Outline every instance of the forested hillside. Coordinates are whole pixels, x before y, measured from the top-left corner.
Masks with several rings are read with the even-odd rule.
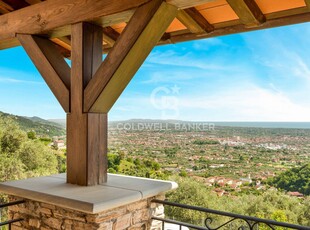
[[[254,216],[266,219],[271,219],[282,222],[286,222],[298,224],[306,226],[310,226],[310,197],[306,197],[305,199],[299,199],[295,197],[291,197],[283,193],[275,191],[267,191],[259,195],[249,194],[244,194],[237,196],[226,196],[218,197],[216,193],[202,183],[195,181],[190,178],[172,178],[180,184],[178,189],[167,194],[167,199],[174,202],[203,207],[212,209],[226,211],[246,215]],[[171,218],[173,218],[196,224],[202,223],[207,216],[203,213],[167,206],[164,212]],[[214,224],[213,226],[218,226],[228,220],[227,218],[218,216],[213,216]],[[237,229],[236,226],[231,229]],[[261,227],[258,229],[266,229]],[[280,230],[284,228],[276,228]]]
[[[306,195],[310,195],[310,163],[301,167],[293,168],[288,170],[273,178],[269,179],[269,184],[281,189],[288,191],[298,191]]]
[[[9,118],[15,121],[23,131],[27,132],[32,131],[34,131],[37,135],[44,136],[52,137],[53,136],[60,136],[65,135],[65,129],[60,125],[56,123],[52,122],[36,117],[25,117],[8,114],[0,111],[0,117],[7,118]]]
[[[54,174],[64,170],[63,166],[65,161],[63,156],[60,152],[53,150],[38,139],[33,136],[29,138],[26,132],[20,129],[16,121],[9,117],[0,116],[0,181],[4,181],[21,179],[29,177]]]

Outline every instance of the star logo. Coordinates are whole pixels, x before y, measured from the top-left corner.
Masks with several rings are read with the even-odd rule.
[[[178,86],[174,85],[171,89],[173,94],[179,94],[180,88]]]

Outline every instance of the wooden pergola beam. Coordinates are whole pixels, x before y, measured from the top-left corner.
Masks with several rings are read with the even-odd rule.
[[[88,111],[93,112],[100,112],[107,113],[115,102],[148,55],[164,33],[177,14],[177,8],[164,2],[161,0],[154,0],[138,8],[119,38],[98,70],[93,78],[84,91],[84,112]]]
[[[204,33],[205,32],[203,28],[190,16],[184,11],[186,10],[179,10],[177,15],[177,19],[185,26],[186,26],[189,31],[196,34]]]
[[[7,10],[9,12],[13,11],[14,9],[14,8],[10,6],[10,5],[6,3],[1,0],[0,1],[0,8]]]
[[[120,35],[120,34],[111,27],[110,26],[108,27],[103,28],[103,41],[107,43],[110,47],[113,47],[116,41]]]
[[[51,41],[52,41],[56,44],[60,46],[69,51],[71,51],[71,40],[66,36],[67,37],[52,38]]]
[[[301,23],[310,22],[310,13],[305,13],[301,14],[291,15],[285,17],[275,18],[271,18],[259,27],[255,27],[247,28],[242,25],[238,24],[230,26],[219,28],[214,30],[214,32],[206,34],[202,34],[199,36],[195,35],[197,34],[188,33],[172,36],[170,38],[166,43],[177,43],[191,40],[195,40],[215,37],[233,34],[246,32],[266,29]]]
[[[228,3],[232,8],[238,16],[242,24],[243,24],[248,27],[253,27],[258,26],[266,21],[265,17],[258,6],[254,0],[227,0]]]
[[[310,0],[304,0],[306,5],[310,11]]]
[[[59,27],[76,23],[82,21],[91,21],[101,17],[108,16],[136,8],[150,1],[151,0],[125,0],[121,1],[101,0],[54,0],[52,1],[46,1],[26,7],[22,9],[0,16],[0,41],[5,39],[14,38],[16,33],[31,34],[42,34]]]
[[[18,39],[16,38],[12,38],[14,39],[7,39],[0,42],[0,50],[1,50],[14,47],[19,46],[20,46],[20,43]]]
[[[31,5],[36,4],[42,2],[41,0],[26,0],[24,1]]]
[[[208,33],[212,32],[214,29],[214,28],[205,18],[195,7],[190,8],[186,9],[185,8],[185,12],[195,20],[200,26],[202,28]]]
[[[55,46],[50,40],[31,35],[18,34],[17,37],[27,53],[35,65],[42,76],[53,93],[56,97],[66,113],[70,111],[70,103],[69,99],[70,95],[70,68],[64,59]]]
[[[183,9],[193,7],[207,3],[217,1],[215,0],[166,0],[167,3],[175,6],[180,9]]]

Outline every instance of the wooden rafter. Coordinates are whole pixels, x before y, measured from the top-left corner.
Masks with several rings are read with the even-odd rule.
[[[242,24],[243,24],[248,27],[253,27],[258,26],[266,21],[265,17],[258,6],[254,0],[227,0],[228,3],[232,8],[238,16]]]
[[[87,21],[94,20],[97,18],[108,16],[111,18],[111,15],[116,14],[121,14],[118,12],[125,12],[141,5],[151,0],[125,0],[121,1],[101,0],[95,0],[91,1],[85,0],[54,0],[52,1],[45,1],[28,7],[0,16],[0,23],[1,27],[0,34],[0,41],[5,39],[14,38],[16,33],[35,34],[41,34],[54,29],[60,27],[76,23],[82,21]],[[113,24],[113,20],[109,22]]]
[[[186,10],[179,10],[178,15],[177,13],[177,18],[183,25],[187,27],[189,31],[196,34],[205,33],[205,30],[189,15],[184,11]]]
[[[1,0],[0,1],[0,7],[2,7],[8,10],[9,12],[14,10],[15,9],[8,4]]]
[[[31,5],[36,4],[42,2],[41,0],[26,0],[24,1]]]
[[[13,47],[20,46],[20,43],[18,39],[16,38],[12,39],[10,39],[4,40],[0,42],[0,50],[9,48]]]
[[[9,13],[14,10],[14,8],[10,6],[10,5],[6,3],[1,0],[0,1],[0,13],[4,14]]]
[[[304,0],[306,4],[306,5],[310,10],[310,0]]]
[[[301,23],[308,22],[310,22],[310,13],[302,13],[304,14],[289,15],[291,16],[282,17],[278,18],[274,13],[272,18],[271,18],[259,27],[257,27],[245,28],[243,25],[237,24],[225,27],[218,28],[214,30],[214,32],[207,34],[203,34],[199,36],[196,35],[191,33],[186,33],[178,35],[172,36],[171,37],[169,41],[166,43],[177,43],[186,41],[191,40],[203,39],[208,38],[222,36],[226,35],[246,32],[259,30],[266,29],[283,26]]]
[[[63,57],[66,58],[70,59],[71,55],[71,51],[57,44],[58,43],[53,42],[56,47]]]
[[[52,41],[56,44],[60,46],[69,51],[71,51],[71,43],[70,39],[66,36],[67,37],[53,38],[50,40]]]
[[[112,49],[98,70],[93,78],[84,91],[84,111],[99,112],[107,113],[143,62],[164,33],[167,28],[175,17],[177,13],[177,8],[164,2],[161,0],[154,0],[138,8]]]
[[[104,36],[103,37],[103,41],[107,43],[110,47],[113,47],[116,41],[120,35],[120,34],[111,27],[110,26],[108,27],[103,28],[103,32]]]
[[[215,0],[167,0],[166,2],[169,4],[173,5],[180,9],[183,9],[193,7],[200,5],[202,5],[206,3],[212,2]]]
[[[198,10],[196,8],[192,7],[192,8],[185,9],[185,12],[195,20],[200,27],[204,29],[204,31],[208,33],[213,31],[214,29],[214,27],[206,20],[204,16],[202,16]]]
[[[18,34],[17,37],[24,48],[51,90],[54,94],[63,108],[66,113],[70,111],[69,95],[70,87],[70,69],[68,65],[53,43],[47,39],[38,37],[31,35]]]

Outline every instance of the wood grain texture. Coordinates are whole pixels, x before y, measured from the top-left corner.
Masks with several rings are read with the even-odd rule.
[[[166,0],[167,3],[175,6],[180,9],[183,9],[205,4],[206,3],[213,2],[216,0]]]
[[[246,25],[248,27],[253,27],[258,26],[266,21],[265,17],[258,6],[255,1],[251,0],[227,0],[228,3],[232,8],[238,16],[242,24]]]
[[[116,24],[125,22],[127,23],[130,19],[134,13],[135,11],[135,9],[132,9],[117,13],[116,13],[112,15],[108,15],[103,17],[97,18],[99,19],[92,20],[92,23],[99,25],[103,27],[106,27],[111,26]]]
[[[186,10],[179,10],[178,14],[177,15],[177,19],[185,26],[186,26],[189,31],[193,33],[205,33],[205,30],[189,15],[184,11]]]
[[[248,28],[244,27],[244,25],[237,24],[235,22],[231,22],[235,24],[231,25],[227,25],[227,27],[221,27],[214,30],[214,32],[207,34],[203,34],[199,35],[190,33],[186,33],[174,36],[171,36],[169,41],[172,43],[177,43],[192,40],[202,39],[221,36],[232,34],[240,33],[259,30],[272,28],[301,23],[308,22],[310,22],[310,13],[306,13],[286,16],[287,17],[278,17],[276,16],[278,15],[273,13],[269,20],[265,22],[265,23],[258,27],[254,27]]]
[[[100,123],[99,118],[99,114],[92,113],[88,113],[87,116],[88,119],[87,124],[87,152],[84,153],[87,155],[87,185],[92,185],[97,184],[98,177],[99,165],[98,159],[99,159],[98,155],[100,147],[98,143],[100,143],[100,134],[99,129]]]
[[[106,116],[99,114],[83,113],[83,91],[102,61],[102,28],[96,25],[83,22],[72,25],[72,33],[71,37],[72,51],[71,91],[71,109],[70,113],[67,117],[68,121],[67,132],[67,182],[69,183],[87,186],[96,185],[105,182],[107,175],[107,162],[106,157],[107,131],[102,129],[107,129],[106,120]]]
[[[69,105],[70,101],[69,97],[70,83],[70,69],[65,61],[52,42],[47,39],[29,35],[18,34],[17,37],[27,53],[46,82],[49,87],[63,108],[66,113],[70,111]]]
[[[156,11],[152,18],[148,22],[142,32],[134,43],[130,50],[126,51],[126,56],[122,59],[115,72],[109,79],[109,80],[98,98],[90,109],[91,112],[96,112],[107,113],[111,108],[137,71],[140,67],[151,51],[160,39],[177,14],[177,8],[164,2],[162,2],[160,6]],[[131,32],[136,25],[131,23],[134,21],[130,21],[125,30],[118,41],[122,41],[122,35],[126,36],[132,36],[131,33],[127,34],[126,32]],[[123,46],[116,46],[119,44],[115,44],[115,48],[119,48]],[[112,49],[109,54],[114,51]],[[134,18],[136,14],[132,17]]]
[[[115,44],[112,50],[110,51],[105,60],[101,65],[91,81],[86,88],[84,94],[85,101],[84,102],[84,111],[89,111],[99,96],[118,68],[121,64],[123,60],[128,54],[143,31],[156,12],[159,8],[162,2],[161,0],[154,0],[138,8],[126,27]]]
[[[24,1],[31,5],[36,4],[42,2],[41,0],[26,0]]]
[[[200,13],[196,8],[192,7],[192,8],[185,9],[184,11],[198,24],[203,31],[204,32],[210,33],[211,32],[215,29],[214,28]]]
[[[117,39],[119,38],[120,34],[111,27],[105,27],[104,29],[103,27],[103,32],[104,36],[103,37],[103,41],[107,43],[110,47],[113,47]]]
[[[107,181],[107,127],[108,129],[107,122],[107,114],[88,113],[88,150],[87,148],[88,162],[87,172],[88,178],[88,185],[94,185],[103,183]]]
[[[67,115],[67,183],[80,185],[84,186],[88,186],[87,177],[87,159],[88,161],[87,151],[88,131],[87,126],[88,122],[87,118],[87,114],[79,113],[72,113]]]
[[[0,43],[0,50],[1,50],[14,47],[19,46],[21,45],[18,39],[17,38],[13,38],[13,39],[2,40]]]
[[[52,41],[56,44],[57,44],[65,49],[69,51],[71,51],[71,42],[69,38],[67,37],[62,37],[58,38],[52,38],[51,41]]]
[[[267,14],[265,16],[267,21],[274,19],[284,18],[292,16],[297,16],[298,14],[302,14],[310,12],[308,11],[310,10],[306,7],[299,7],[301,8],[297,8],[281,11],[275,12]]]
[[[150,0],[125,0],[121,1],[105,0],[52,0],[46,1],[26,7],[22,9],[0,16],[0,40],[11,38],[14,38],[16,33],[35,34],[44,34],[53,29],[83,21],[90,21],[95,20],[101,17],[110,16],[114,14],[119,14],[135,8],[149,1]],[[109,18],[113,21],[113,16]]]
[[[84,23],[80,23],[72,25],[71,29],[72,33],[71,40],[72,49],[71,62],[71,98],[70,97],[71,102],[71,106],[70,113],[77,113],[82,114],[83,110],[82,109],[83,102],[84,76],[83,77],[84,69],[84,49],[87,47],[83,47],[84,43],[84,38],[83,29]],[[88,47],[86,48],[91,49],[89,47]]]
[[[107,181],[108,163],[108,159],[107,155],[108,151],[108,114],[100,114],[99,117],[99,134],[100,138],[99,143],[99,149],[98,160],[99,164],[98,171],[98,176],[99,181],[98,182],[99,184]]]
[[[6,3],[1,0],[0,1],[0,10],[2,14],[9,13],[14,10],[14,8],[10,6],[10,5]]]

